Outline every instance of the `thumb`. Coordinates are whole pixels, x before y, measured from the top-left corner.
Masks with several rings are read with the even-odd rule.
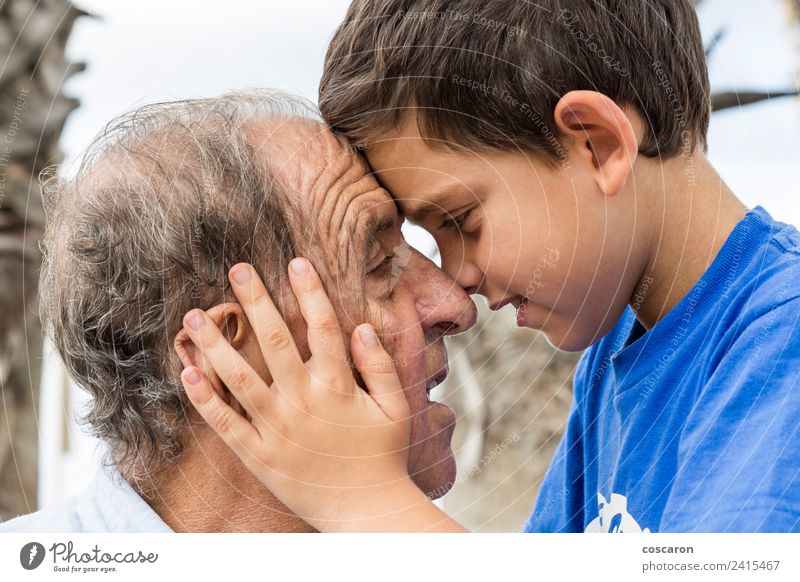
[[[363,379],[370,397],[377,403],[391,421],[406,420],[410,414],[407,400],[392,358],[383,348],[373,327],[369,324],[362,324],[354,330],[351,340],[351,352],[356,367]]]

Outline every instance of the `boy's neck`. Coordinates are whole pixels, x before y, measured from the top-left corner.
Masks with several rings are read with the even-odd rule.
[[[650,238],[647,242],[648,251],[642,276],[630,303],[640,323],[648,330],[653,327],[686,296],[707,270],[732,231],[749,210],[727,186],[702,153],[697,152],[689,157],[683,156],[646,168],[653,173],[646,182],[649,186],[645,195],[650,213]]]

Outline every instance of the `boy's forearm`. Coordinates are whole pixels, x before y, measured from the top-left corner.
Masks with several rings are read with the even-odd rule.
[[[322,529],[331,532],[389,532],[462,533],[467,531],[433,503],[409,478],[384,487],[372,493],[354,493],[350,503],[342,505],[335,515]]]

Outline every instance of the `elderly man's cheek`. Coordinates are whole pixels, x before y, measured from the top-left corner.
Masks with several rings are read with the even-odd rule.
[[[399,337],[398,331],[400,328],[398,319],[396,315],[394,307],[391,301],[369,298],[366,303],[365,314],[365,322],[372,324],[376,331],[385,349],[391,353],[390,348],[396,347]]]
[[[333,285],[326,286],[326,290],[337,314],[341,330],[346,340],[345,344],[349,346],[349,339],[357,326],[363,323],[370,323],[374,325],[373,316],[367,305],[364,295],[360,288],[356,286],[352,286],[347,283],[339,282]]]

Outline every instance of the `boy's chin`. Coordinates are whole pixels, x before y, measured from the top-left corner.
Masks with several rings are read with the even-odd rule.
[[[567,352],[579,352],[587,348],[594,342],[592,334],[586,333],[576,325],[575,317],[563,315],[553,311],[548,311],[541,307],[534,308],[529,305],[524,305],[518,309],[516,322],[518,327],[531,329],[539,331],[553,348]]]
[[[555,349],[566,352],[580,352],[586,349],[600,339],[594,335],[575,333],[574,329],[571,333],[561,333],[561,330],[551,330],[545,327],[540,330],[550,345]]]

